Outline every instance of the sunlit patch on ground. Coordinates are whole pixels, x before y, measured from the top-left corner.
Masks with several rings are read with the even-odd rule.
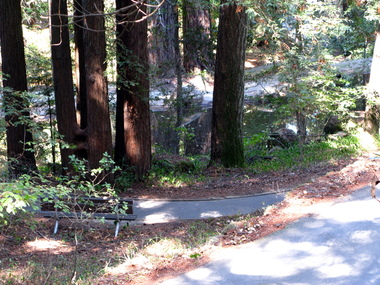
[[[35,239],[37,240],[26,242],[25,247],[28,252],[43,251],[48,251],[55,254],[66,253],[72,252],[74,248],[62,241],[47,239]]]

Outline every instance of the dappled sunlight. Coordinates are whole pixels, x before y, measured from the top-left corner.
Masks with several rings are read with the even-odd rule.
[[[176,217],[170,214],[170,213],[163,212],[159,212],[154,214],[148,215],[146,216],[144,220],[145,223],[153,223],[164,222],[166,221],[179,219],[179,217]]]
[[[162,201],[148,200],[150,201],[143,201],[139,203],[139,207],[141,208],[148,209],[153,208],[165,206],[164,205],[168,202]]]
[[[213,254],[213,262],[203,268],[195,270],[164,284],[218,284],[218,280],[233,280],[237,284],[361,284],[377,284],[380,279],[380,275],[378,271],[380,251],[376,245],[380,237],[380,204],[375,200],[371,198],[368,187],[355,192],[349,196],[339,199],[334,202],[322,203],[318,206],[307,200],[303,200],[301,204],[308,204],[308,212],[304,212],[304,216],[288,226],[284,230],[276,232],[266,237],[247,244],[218,251]],[[302,209],[301,205],[292,210],[296,211]]]
[[[58,240],[44,239],[35,239],[37,240],[26,242],[25,247],[28,252],[43,251],[47,251],[50,253],[58,254],[71,252],[75,249],[73,247],[63,241]]]
[[[173,257],[177,255],[179,255],[185,252],[185,248],[183,244],[178,240],[172,239],[162,239],[162,240],[155,242],[154,242],[150,245],[147,246],[144,250],[147,254],[151,256],[162,257],[168,258],[169,257]]]
[[[269,276],[275,278],[279,278],[291,276],[299,273],[304,270],[315,268],[319,268],[337,265],[347,265],[334,256],[328,253],[329,249],[327,246],[319,246],[310,242],[302,242],[298,243],[287,241],[280,239],[274,239],[263,246],[259,246],[254,247],[254,251],[248,251],[243,250],[240,254],[239,258],[234,258],[232,262],[229,265],[232,274],[247,274],[259,276]],[[254,252],[254,256],[251,255]]]
[[[189,272],[188,277],[193,280],[210,280],[211,277],[212,279],[212,272],[210,269],[206,268],[200,268],[193,271]],[[213,277],[212,281],[216,281],[220,280],[220,278],[219,278],[216,280]]]
[[[348,201],[344,203],[338,203],[331,207],[327,209],[321,214],[320,219],[330,219],[331,222],[340,223],[346,223],[359,222],[370,221],[376,224],[380,224],[380,203],[373,199],[372,200],[368,199],[369,200],[355,201]],[[368,195],[369,197],[369,190]]]
[[[138,220],[148,223],[165,222],[165,221],[183,219],[203,219],[240,214],[249,214],[268,206],[274,204],[283,200],[285,195],[284,192],[259,196],[259,195],[240,198],[220,199],[204,200],[193,200],[183,201],[179,200],[165,201],[154,200],[152,201],[136,200],[134,204],[134,213],[138,216]]]
[[[360,141],[362,147],[366,152],[376,151],[378,148],[376,141],[372,135],[367,132],[366,132],[361,128],[359,128],[358,131],[359,131],[357,135],[356,135]]]
[[[125,260],[119,264],[115,266],[106,266],[104,270],[106,275],[121,275],[133,270],[146,268],[147,269],[151,269],[153,266],[149,259],[142,255],[138,255],[133,258],[125,258]]]
[[[220,212],[216,211],[207,211],[209,212],[205,212],[201,213],[201,218],[214,218],[223,216]]]
[[[350,237],[352,241],[357,243],[361,243],[365,244],[366,243],[370,243],[374,241],[373,236],[373,231],[369,230],[360,230],[353,233],[352,233]]]

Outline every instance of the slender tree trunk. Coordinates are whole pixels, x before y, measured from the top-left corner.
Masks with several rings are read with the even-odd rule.
[[[247,27],[247,16],[245,7],[234,2],[229,3],[224,3],[220,8],[220,22],[218,32],[218,36],[214,84],[212,126],[211,151],[211,162],[221,163],[226,167],[244,166],[244,151],[242,134],[243,116],[244,82],[244,69]]]
[[[68,22],[67,16],[67,5],[66,0],[51,0],[50,4],[51,26],[51,47],[53,74],[55,96],[57,121],[59,134],[63,137],[63,141],[66,146],[61,143],[61,161],[64,175],[68,171],[70,171],[69,156],[75,153],[74,148],[68,148],[67,144],[73,145],[75,142],[75,134],[79,128],[77,123],[76,116],[72,70],[69,35]]]
[[[80,126],[84,130],[87,126],[87,107],[86,102],[87,92],[86,88],[85,57],[85,45],[83,39],[84,30],[85,24],[82,17],[84,14],[83,10],[83,6],[84,0],[74,0],[74,14],[77,18],[74,18],[74,31],[75,53],[75,64],[76,86],[77,95],[76,98],[77,119]]]
[[[117,28],[117,65],[118,77],[117,100],[116,127],[115,160],[119,164],[125,163],[133,168],[137,179],[141,180],[151,168],[151,139],[150,118],[149,95],[148,57],[147,46],[147,20],[139,22],[123,24],[120,23],[127,21],[135,21],[141,18],[146,10],[145,3],[142,3],[138,11],[136,7],[117,16],[118,23]],[[130,0],[116,0],[116,9],[128,6],[134,3]]]
[[[111,124],[110,123],[108,95],[106,80],[104,73],[106,68],[105,64],[106,54],[105,29],[103,13],[104,7],[103,0],[84,0],[83,7],[85,12],[92,15],[85,17],[86,28],[83,32],[83,38],[85,45],[85,66],[87,98],[86,97],[87,113],[87,145],[88,161],[90,169],[94,169],[99,167],[99,162],[105,153],[112,154]]]
[[[176,27],[174,35],[174,39],[175,61],[175,72],[177,81],[176,92],[176,121],[174,131],[174,140],[173,145],[174,149],[173,150],[175,154],[179,154],[180,148],[180,142],[181,136],[180,126],[182,125],[183,121],[184,100],[183,91],[182,68],[182,61],[180,49],[179,29],[179,25],[178,18],[179,18],[178,11],[178,0],[176,4],[177,9],[175,11]]]
[[[3,94],[3,104],[5,112],[5,118],[7,126],[6,130],[7,136],[7,155],[10,163],[9,166],[10,173],[15,176],[28,172],[32,170],[36,170],[36,163],[34,155],[32,143],[33,139],[25,120],[30,120],[30,115],[28,109],[28,102],[22,93],[27,91],[27,82],[25,58],[24,45],[21,21],[22,21],[21,12],[20,1],[0,0],[0,35],[3,79],[3,86],[6,90]]]
[[[211,35],[211,21],[209,9],[210,2],[205,0],[183,0],[183,35],[184,57],[184,67],[187,73],[195,72],[197,70],[206,70],[211,71],[213,67],[213,53]]]

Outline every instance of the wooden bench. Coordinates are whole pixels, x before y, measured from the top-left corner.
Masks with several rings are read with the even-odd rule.
[[[64,199],[57,199],[53,201],[46,202],[42,201],[40,213],[46,218],[55,218],[54,234],[58,233],[58,228],[59,220],[63,218],[80,219],[96,219],[115,220],[115,238],[118,235],[121,221],[131,221],[136,220],[137,215],[133,215],[133,201],[131,200],[96,197],[79,196],[75,197],[71,196]]]

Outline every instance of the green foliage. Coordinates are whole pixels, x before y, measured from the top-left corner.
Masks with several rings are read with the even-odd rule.
[[[107,175],[111,175],[120,170],[115,164],[108,154],[104,154],[99,167],[88,172],[87,165],[87,161],[78,159],[74,156],[70,156],[75,174],[71,176],[61,177],[54,181],[48,179],[38,174],[34,176],[26,175],[21,176],[18,180],[7,183],[0,183],[0,226],[8,224],[10,217],[20,212],[38,210],[40,202],[53,203],[58,208],[63,211],[69,212],[74,203],[82,202],[80,196],[95,197],[107,197],[112,198],[115,205],[118,203],[117,193],[111,185],[106,181]],[[114,209],[121,213],[125,213],[126,208],[120,209]],[[105,171],[108,174],[104,175]],[[89,204],[88,206],[94,206]]]
[[[329,139],[321,141],[315,141],[305,144],[295,144],[288,148],[280,149],[274,149],[269,153],[269,149],[256,147],[259,142],[254,140],[250,141],[246,139],[247,150],[246,157],[260,157],[269,156],[273,159],[263,160],[259,159],[253,160],[249,166],[254,171],[260,173],[270,171],[279,171],[287,169],[308,167],[315,164],[322,163],[326,163],[332,160],[349,157],[359,154],[362,150],[362,143],[356,134],[344,137],[338,137],[333,139]]]
[[[30,176],[25,175],[20,177],[17,181],[10,183],[0,183],[0,229],[3,225],[7,225],[11,216],[16,214],[20,212],[25,212],[27,207],[35,210],[37,207],[36,203],[38,199],[37,193],[33,191],[29,188],[30,184],[29,182]]]
[[[209,219],[209,221],[196,221],[189,226],[188,233],[189,241],[192,247],[198,246],[204,244],[206,244],[209,239],[214,236],[218,235],[218,232],[215,231],[215,225],[213,225],[213,219]],[[191,258],[195,258],[200,257],[196,255],[195,256]]]
[[[148,180],[158,182],[159,185],[164,185],[181,186],[185,184],[191,185],[198,180],[204,180],[205,178],[202,174],[203,170],[207,168],[209,160],[208,156],[204,155],[202,156],[196,156],[183,158],[179,157],[174,157],[170,159],[164,157],[160,157],[153,160],[152,170],[151,170],[149,175]]]
[[[28,82],[32,87],[30,91],[40,90],[40,88],[50,88],[52,91],[52,74],[51,59],[49,58],[49,54],[43,53],[37,46],[33,45],[28,45],[25,49],[26,58],[27,66],[27,72]]]
[[[359,51],[368,51],[369,39],[373,34],[378,19],[369,15],[368,11],[373,8],[374,3],[361,5],[352,2],[343,14],[341,6],[332,1],[322,2],[288,1],[259,1],[250,7],[250,16],[259,40],[266,40],[269,57],[276,67],[282,86],[278,91],[279,97],[271,102],[276,111],[282,113],[282,118],[291,116],[296,117],[298,131],[302,134],[309,132],[321,134],[324,126],[332,115],[338,115],[340,119],[345,117],[362,95],[349,78],[337,78],[338,71],[329,64],[335,55],[344,55],[348,51],[353,54],[355,48]],[[261,33],[263,38],[259,39]]]
[[[21,5],[23,13],[23,22],[32,28],[37,25],[37,26],[42,27],[47,27],[48,25],[48,20],[46,16],[47,15],[49,14],[49,3],[48,1],[40,0],[22,0]]]

